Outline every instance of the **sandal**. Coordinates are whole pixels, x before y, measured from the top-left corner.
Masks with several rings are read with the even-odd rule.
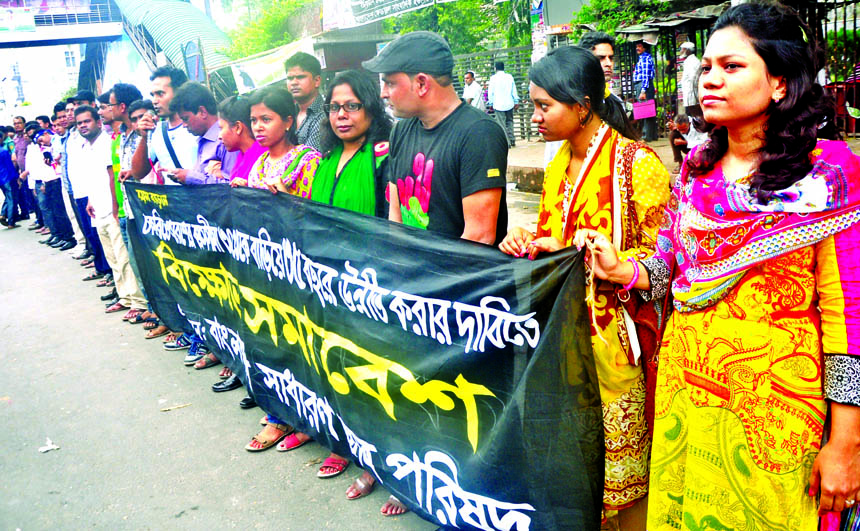
[[[108,277],[107,275],[95,284],[98,287],[114,287],[111,285],[113,281],[112,277]]]
[[[138,324],[146,322],[146,320],[152,318],[152,314],[148,310],[144,310],[138,314],[134,319],[129,319],[127,324]]]
[[[369,495],[374,489],[376,485],[376,478],[366,471],[364,471],[362,475],[355,479],[346,492],[346,496],[348,500],[355,500]]]
[[[215,366],[222,363],[212,352],[204,356],[193,365],[194,369],[199,370],[204,369]]]
[[[125,321],[130,321],[137,318],[138,317],[143,313],[142,310],[138,309],[131,309],[124,315],[122,319]]]
[[[388,499],[383,505],[380,511],[385,517],[392,516],[396,516],[404,514],[410,510],[398,499],[395,496],[391,495]]]
[[[300,440],[295,433],[291,433],[289,436],[284,438],[277,446],[276,450],[280,452],[284,452],[293,450],[298,448],[312,441],[313,439],[305,434],[308,438],[304,440]]]
[[[246,450],[250,452],[257,452],[265,450],[273,446],[287,436],[293,429],[291,426],[283,424],[276,424],[272,423],[255,435],[249,443],[245,447]],[[267,438],[262,435],[267,429],[270,426],[276,430],[276,435],[272,438]]]
[[[162,325],[149,331],[145,335],[145,339],[151,339],[155,338],[160,337],[169,333],[170,331],[167,326]]]
[[[221,379],[226,379],[233,375],[232,370],[229,368],[225,366],[226,367],[223,367],[218,376]]]
[[[184,333],[180,332],[173,332],[171,331],[163,341],[165,343],[172,342],[174,342]]]
[[[83,278],[82,280],[84,281],[88,281],[97,280],[103,278],[105,275],[105,273],[100,273],[96,271],[95,271],[88,276]]]
[[[160,323],[158,318],[152,317],[148,317],[150,318],[143,319],[143,329],[148,331],[158,327]]]
[[[347,460],[333,454],[325,459],[319,469],[317,476],[319,478],[331,478],[340,475],[349,465],[351,461]]]

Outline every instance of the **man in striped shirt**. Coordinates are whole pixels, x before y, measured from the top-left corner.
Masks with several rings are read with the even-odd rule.
[[[639,57],[633,73],[634,90],[638,95],[638,99],[642,101],[655,99],[654,79],[655,77],[655,67],[653,59],[649,51],[651,46],[643,42],[636,43],[636,50]],[[643,130],[643,136],[645,141],[653,141],[657,139],[656,117],[644,119]]]

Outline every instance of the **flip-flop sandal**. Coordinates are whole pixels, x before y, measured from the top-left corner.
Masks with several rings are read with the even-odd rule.
[[[142,317],[145,312],[142,312],[136,316],[132,319],[129,319],[128,322],[130,324],[140,324],[146,322],[148,318],[146,318]]]
[[[350,463],[349,460],[332,457],[330,456],[324,460],[317,474],[317,478],[329,478],[337,476],[344,472]],[[326,468],[334,469],[328,472],[322,470]]]
[[[138,317],[142,314],[142,310],[138,309],[131,309],[123,316],[122,320],[130,322],[132,320]]]
[[[219,373],[218,377],[222,379],[226,379],[230,377],[232,375],[232,371],[228,367],[224,367]]]
[[[145,335],[145,339],[153,339],[168,334],[170,331],[166,326],[162,325],[158,327],[149,331]]]
[[[409,511],[407,507],[399,500],[395,496],[391,495],[388,499],[383,505],[380,511],[384,516],[388,517],[395,516],[399,516]],[[400,513],[386,513],[381,510],[384,509],[388,506],[392,506],[397,507],[404,511]]]
[[[107,285],[111,284],[113,281],[113,279],[108,280],[107,278],[104,278],[95,284],[98,287],[112,287]]]
[[[358,493],[350,498],[349,489],[346,496],[348,500],[355,500],[369,495],[374,489],[376,485],[376,479],[371,476],[371,480],[369,482],[364,479],[364,474],[355,479],[351,486],[351,489]]]
[[[314,439],[310,438],[303,441],[299,440],[295,433],[291,433],[289,436],[284,438],[277,446],[276,450],[280,452],[284,452],[293,450],[298,448],[312,441]]]
[[[103,273],[93,272],[88,276],[83,278],[82,280],[84,281],[88,281],[97,280],[102,278],[106,275]]]
[[[246,450],[250,452],[259,452],[267,449],[277,444],[289,434],[291,435],[293,429],[290,425],[276,424],[271,425],[275,427],[282,433],[274,439],[264,439],[260,438],[260,433],[259,433],[252,437],[252,442],[250,442],[245,447]],[[258,448],[251,445],[253,441],[260,443],[261,447]]]
[[[148,331],[154,329],[158,327],[160,323],[158,318],[150,317],[143,320],[143,329]]]

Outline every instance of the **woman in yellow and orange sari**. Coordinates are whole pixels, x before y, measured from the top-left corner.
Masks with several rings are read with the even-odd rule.
[[[532,120],[547,141],[565,140],[563,145],[546,169],[537,230],[534,234],[522,228],[513,228],[499,247],[505,253],[519,257],[558,250],[571,245],[576,231],[585,228],[600,232],[624,250],[624,256],[642,259],[652,256],[660,221],[669,195],[669,174],[656,155],[644,144],[631,140],[638,135],[626,119],[619,103],[608,93],[599,62],[589,51],[576,47],[555,49],[530,69],[530,93],[535,109]],[[645,384],[641,360],[641,351],[632,319],[622,305],[624,295],[611,282],[597,281],[594,287],[592,338],[603,407],[605,443],[604,515],[612,527],[628,530],[644,529],[644,503],[638,503],[647,493],[650,442],[645,414]]]
[[[702,59],[699,95],[705,120],[711,129],[709,142],[687,155],[657,239],[657,253],[646,260],[628,260],[599,232],[585,230],[575,235],[575,244],[588,246],[595,276],[640,290],[646,300],[671,290],[674,308],[660,346],[647,524],[650,531],[721,529],[815,531],[822,516],[829,530],[843,509],[853,507],[860,496],[860,161],[833,130],[833,102],[814,81],[817,70],[814,34],[792,10],[775,4],[749,3],[731,7],[717,20]]]

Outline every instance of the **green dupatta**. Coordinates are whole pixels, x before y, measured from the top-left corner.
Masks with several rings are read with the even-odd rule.
[[[374,146],[366,142],[346,164],[338,176],[337,167],[343,151],[343,144],[338,144],[326,157],[321,160],[315,176],[311,196],[312,200],[337,207],[372,216],[376,215],[378,198],[376,174],[388,154],[388,142]]]

